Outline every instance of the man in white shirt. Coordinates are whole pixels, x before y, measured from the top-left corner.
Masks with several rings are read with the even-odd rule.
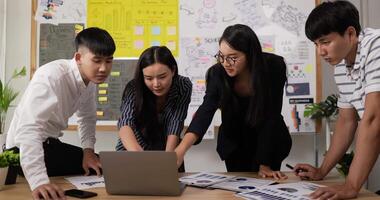
[[[111,71],[115,44],[113,39],[107,31],[97,28],[89,28],[79,32],[75,39],[76,51],[72,60],[58,60],[45,64],[37,70],[25,91],[15,111],[7,136],[6,147],[11,148],[15,147],[19,148],[21,166],[32,191],[33,199],[66,199],[62,189],[49,181],[48,176],[57,176],[79,174],[89,174],[89,169],[94,169],[99,176],[101,166],[98,158],[94,152],[96,117],[96,85],[104,82]],[[78,129],[82,148],[60,142],[58,138],[63,135],[62,131],[68,127],[68,120],[75,112],[78,118]]]
[[[316,168],[306,164],[299,164],[294,167],[297,175],[303,178],[308,178],[312,180],[322,180],[343,156],[357,134],[355,155],[351,164],[348,175],[344,184],[320,188],[310,195],[312,199],[326,200],[347,199],[355,198],[370,172],[379,155],[380,149],[380,36],[380,30],[368,28],[362,30],[359,21],[359,13],[355,6],[347,1],[335,1],[333,2],[325,2],[316,7],[311,13],[307,19],[305,29],[307,37],[316,44],[318,54],[329,63],[334,66],[335,72],[334,77],[339,90],[340,96],[338,100],[339,114],[331,144],[320,167]],[[303,172],[296,172],[301,169]]]

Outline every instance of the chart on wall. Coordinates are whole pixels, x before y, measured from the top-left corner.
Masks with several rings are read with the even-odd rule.
[[[112,70],[109,76],[105,82],[98,85],[97,92],[97,119],[100,120],[100,124],[102,123],[101,121],[115,121],[119,119],[120,115],[120,107],[124,89],[126,84],[133,78],[136,67],[137,61],[138,60],[132,59],[130,60],[114,60],[112,66]]]
[[[180,18],[180,41],[179,72],[185,76],[189,76],[193,84],[192,100],[189,109],[189,114],[186,122],[189,122],[197,108],[202,102],[205,89],[205,74],[208,68],[215,63],[214,55],[218,52],[218,41],[224,29],[229,25],[239,23],[248,25],[255,31],[258,36],[262,46],[263,51],[277,54],[284,57],[287,65],[288,84],[284,87],[284,97],[282,113],[290,132],[315,132],[315,126],[314,121],[304,117],[303,112],[306,105],[315,101],[316,95],[316,59],[314,46],[306,37],[304,33],[304,25],[308,15],[315,6],[315,0],[238,0],[223,1],[219,0],[180,0],[179,10]],[[212,124],[216,126],[220,124],[220,114],[217,113]]]
[[[115,54],[116,57],[138,57],[144,49],[153,46],[165,45],[171,50],[174,55],[177,55],[178,47],[178,4],[177,0],[119,0],[103,1],[105,0],[87,0],[87,26],[91,27],[92,26],[100,27],[108,30],[115,40],[117,47]]]
[[[67,24],[60,24],[56,25],[52,24],[40,24],[40,28],[39,51],[39,65],[41,66],[49,62],[59,59],[72,59],[74,54],[75,50],[74,40],[77,33],[84,29],[84,24],[75,24],[69,23]]]

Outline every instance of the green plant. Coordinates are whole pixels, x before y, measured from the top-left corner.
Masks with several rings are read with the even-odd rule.
[[[349,171],[350,165],[352,161],[354,156],[354,152],[352,150],[350,153],[346,153],[338,163],[336,167],[337,171],[342,175],[345,177],[347,176]]]
[[[313,119],[329,118],[337,115],[338,114],[338,110],[337,103],[338,97],[336,94],[332,94],[327,97],[326,100],[323,101],[318,103],[314,103],[306,106],[304,112],[304,116]]]
[[[13,101],[14,101],[18,94],[18,92],[15,92],[11,86],[10,88],[10,84],[13,79],[26,75],[26,70],[25,66],[18,71],[16,68],[11,78],[6,82],[3,83],[0,79],[0,134],[2,134],[4,130],[5,121],[7,112]]]
[[[2,153],[0,153],[0,168],[2,168],[10,166],[18,166],[19,164],[19,153],[15,153],[14,151],[5,151]]]

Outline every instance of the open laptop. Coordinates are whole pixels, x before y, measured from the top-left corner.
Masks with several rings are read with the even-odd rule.
[[[153,195],[176,196],[180,195],[186,185],[180,183],[178,173],[176,162],[176,156],[175,152],[155,151],[131,152],[125,151],[108,151],[104,152],[100,152],[100,161],[102,165],[103,174],[105,181],[106,193],[118,195]]]

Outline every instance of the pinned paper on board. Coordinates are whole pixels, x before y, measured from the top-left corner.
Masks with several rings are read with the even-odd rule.
[[[288,83],[286,86],[286,96],[295,96],[306,95],[310,95],[310,84],[308,83]]]

